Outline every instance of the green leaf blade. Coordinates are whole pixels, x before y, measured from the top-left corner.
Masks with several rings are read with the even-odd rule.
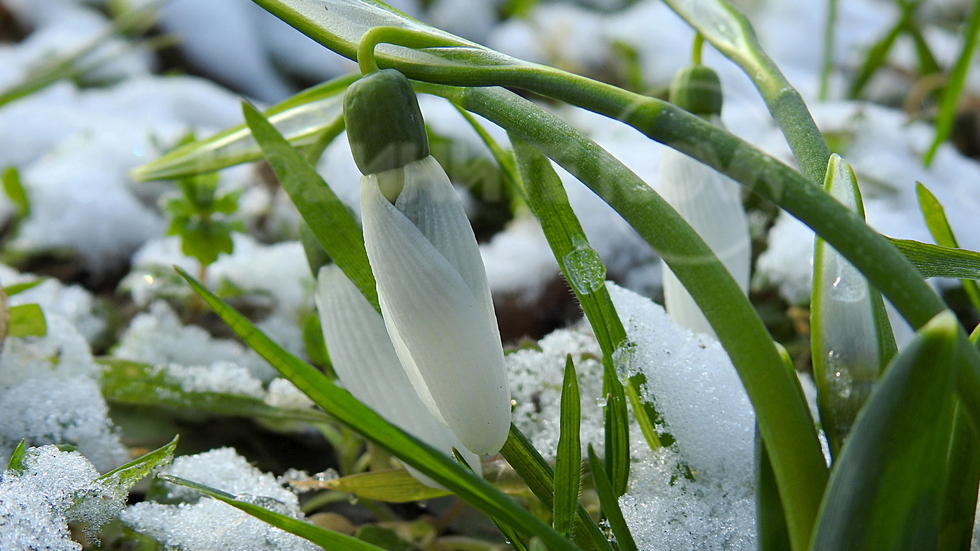
[[[47,326],[44,313],[39,304],[24,304],[11,307],[9,311],[9,323],[7,336],[16,337],[42,337],[46,335],[47,331]]]
[[[888,238],[915,267],[924,278],[937,277],[974,280],[980,279],[980,253],[963,249],[959,249],[908,240]]]
[[[621,495],[625,490],[630,465],[628,423],[628,415],[625,393],[613,361],[616,354],[626,344],[626,334],[605,286],[605,267],[595,250],[591,247],[578,219],[571,208],[563,186],[549,159],[528,143],[515,136],[510,136],[517,163],[531,209],[538,218],[550,246],[566,279],[572,288],[594,330],[603,354],[603,389],[607,402],[604,412],[606,465],[615,489]],[[638,417],[645,415],[646,409],[634,407],[634,414]]]
[[[262,152],[250,129],[244,122],[210,137],[185,144],[133,170],[130,175],[137,182],[161,179],[173,179],[197,175],[260,159]],[[335,137],[342,128],[342,96],[348,85],[356,79],[358,75],[345,75],[302,92],[266,110],[264,114],[277,129],[296,147],[309,146],[315,144],[324,131],[337,127]]]
[[[320,423],[329,421],[329,417],[320,410],[286,410],[267,405],[260,398],[217,392],[188,391],[182,388],[179,381],[172,380],[165,373],[148,364],[113,358],[98,358],[97,362],[104,367],[101,385],[103,394],[108,402],[112,404],[162,408],[186,414],[190,412],[264,419],[271,421]]]
[[[944,208],[938,200],[921,182],[917,182],[916,189],[919,204],[929,230],[938,245],[951,248],[960,248],[946,216]],[[980,288],[974,278],[961,280],[963,287],[975,309],[980,313]]]
[[[246,501],[226,492],[171,475],[162,475],[158,477],[167,482],[196,490],[217,500],[241,510],[246,513],[278,528],[307,540],[326,549],[341,549],[353,551],[384,551],[384,549],[358,539],[311,524],[265,508],[257,504]]]
[[[936,316],[891,364],[856,423],[835,467],[822,505],[812,549],[816,551],[847,549],[935,549],[941,506],[941,496],[946,477],[945,462],[952,426],[954,378],[957,358],[958,324],[954,315],[947,311]]]
[[[100,476],[96,480],[109,485],[122,495],[126,492],[141,479],[152,473],[153,471],[171,463],[174,456],[179,437],[175,436],[171,441],[163,446]]]
[[[22,473],[25,469],[24,460],[27,450],[26,442],[23,438],[15,448],[11,454],[6,467],[6,470],[15,472],[16,473]]]
[[[243,109],[247,123],[280,181],[322,247],[375,308],[380,312],[375,280],[369,264],[360,227],[345,205],[304,157],[251,105],[243,102]]]
[[[574,524],[575,512],[577,508],[581,481],[581,466],[582,462],[580,437],[581,409],[580,396],[575,369],[571,355],[567,355],[561,398],[560,413],[560,435],[556,455],[554,488],[553,526],[563,536],[570,537]]]
[[[605,475],[606,470],[590,445],[588,449],[588,457],[596,491],[598,495],[603,512],[616,537],[617,542],[621,551],[637,551],[636,545],[618,503],[618,496],[615,491],[610,480]]]

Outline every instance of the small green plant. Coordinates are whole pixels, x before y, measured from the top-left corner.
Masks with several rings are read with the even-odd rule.
[[[185,255],[195,258],[200,264],[199,277],[203,279],[207,267],[216,261],[221,253],[229,254],[233,252],[232,232],[245,232],[244,223],[231,217],[238,211],[238,202],[240,191],[218,193],[219,176],[217,172],[212,172],[178,178],[176,182],[180,190],[180,196],[167,199],[163,209],[171,216],[167,234],[180,237],[181,249]]]

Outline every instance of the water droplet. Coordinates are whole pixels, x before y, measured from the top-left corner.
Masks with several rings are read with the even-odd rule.
[[[864,299],[867,294],[867,282],[859,271],[849,262],[837,253],[833,253],[835,258],[829,271],[831,275],[828,279],[831,281],[829,292],[830,299],[843,302],[856,302]]]
[[[851,396],[853,389],[853,378],[848,367],[842,360],[840,353],[833,351],[829,351],[827,358],[827,375],[829,387],[841,398],[846,400]]]
[[[595,403],[598,407],[606,407],[607,403],[608,403],[606,398],[604,397],[598,397],[600,398],[596,398]]]
[[[580,243],[561,260],[569,283],[578,294],[585,295],[591,294],[603,286],[605,281],[606,269],[597,252],[586,243]]]
[[[241,501],[252,504],[277,513],[287,516],[293,516],[295,512],[292,507],[281,501],[267,496],[259,496],[248,494],[240,494],[235,497]]]
[[[624,381],[635,374],[638,370],[633,366],[637,349],[636,343],[626,340],[615,349],[612,355],[613,364],[620,379]]]

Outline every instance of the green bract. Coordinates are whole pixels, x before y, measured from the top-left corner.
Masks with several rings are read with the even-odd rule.
[[[411,162],[420,160],[429,155],[429,150],[425,127],[417,99],[407,78],[396,70],[382,70],[363,77],[349,87],[344,99],[344,119],[353,157],[362,174],[369,175],[401,168]]]
[[[702,65],[691,65],[678,72],[670,86],[670,101],[679,107],[705,118],[710,118],[721,114],[723,99],[719,77],[713,69]]]

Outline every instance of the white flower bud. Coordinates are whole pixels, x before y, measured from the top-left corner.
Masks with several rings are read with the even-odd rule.
[[[700,162],[672,149],[666,149],[662,157],[657,191],[696,231],[732,275],[743,291],[748,290],[751,258],[751,242],[746,218],[741,199],[741,187],[734,181]],[[663,264],[663,283],[665,308],[675,323],[700,333],[715,334],[707,320],[691,296],[670,269]],[[699,259],[688,259],[684,261],[695,262]]]
[[[454,446],[474,470],[480,473],[480,461],[476,455],[467,451],[445,424],[435,418],[422,403],[403,369],[390,340],[383,320],[355,286],[335,264],[320,267],[317,281],[316,302],[326,345],[330,355],[334,370],[344,387],[360,400],[391,422],[450,456]],[[438,483],[410,467],[406,466],[416,479],[431,487],[441,487]]]
[[[361,177],[361,203],[365,245],[375,277],[384,321],[398,357],[421,400],[435,417],[444,422],[470,451],[480,454],[497,453],[507,438],[510,424],[510,395],[505,374],[501,344],[484,267],[474,234],[448,177],[435,159],[429,156],[396,169]]]

